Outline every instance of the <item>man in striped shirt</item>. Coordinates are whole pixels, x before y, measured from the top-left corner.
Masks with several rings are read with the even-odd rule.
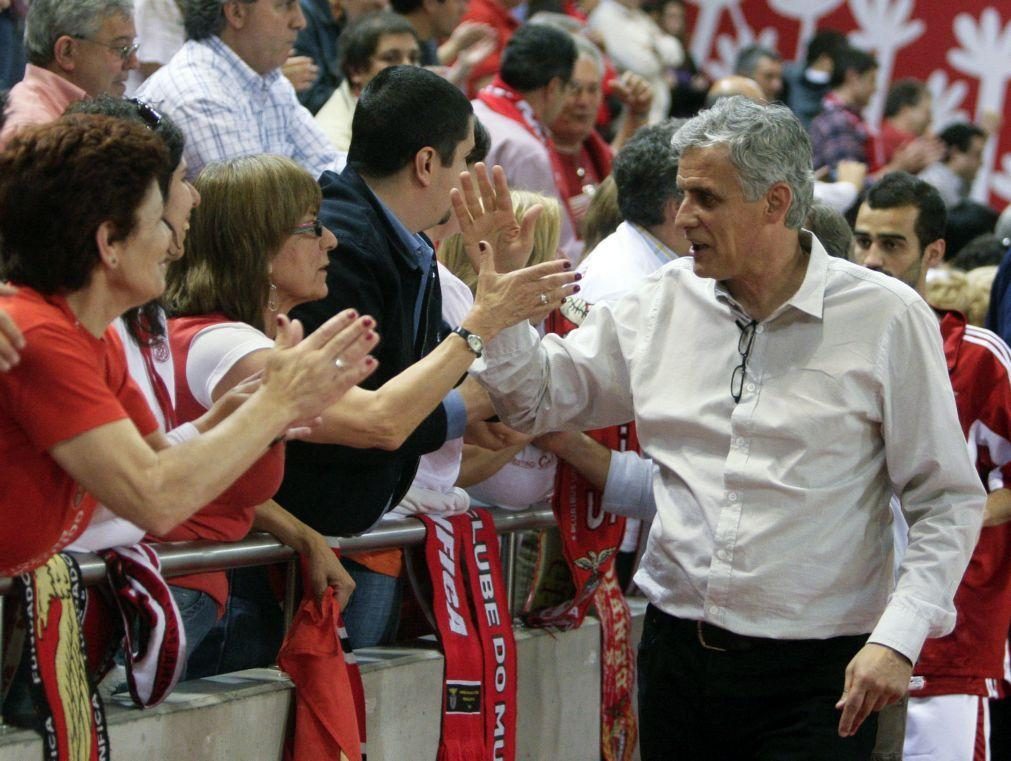
[[[186,135],[185,157],[191,179],[209,162],[266,152],[286,156],[298,162],[317,178],[326,169],[342,170],[346,156],[336,150],[298,100],[293,87],[280,71],[300,31],[307,24],[297,0],[189,0],[184,20],[188,40],[179,52],[144,83],[137,95],[171,117]]]
[[[906,758],[986,760],[989,729],[988,698],[996,696],[1003,669],[1004,648],[1011,619],[1011,523],[1011,434],[1011,350],[995,333],[968,324],[962,313],[937,310],[947,363],[959,417],[974,464],[988,492],[984,526],[970,563],[954,598],[958,621],[950,635],[926,641],[911,680],[904,753]],[[872,187],[858,213],[855,230],[858,263],[891,275],[925,295],[927,270],[944,259],[946,210],[939,194],[931,185],[907,173],[890,173]]]

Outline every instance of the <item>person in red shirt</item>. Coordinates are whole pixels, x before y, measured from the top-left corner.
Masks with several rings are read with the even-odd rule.
[[[501,57],[506,45],[514,32],[521,26],[521,23],[511,12],[521,4],[521,0],[470,0],[469,6],[463,17],[464,22],[470,21],[485,24],[494,29],[496,41],[495,50],[471,70],[466,89],[469,98],[475,97],[478,91],[492,80],[500,68]]]
[[[549,127],[560,163],[563,186],[560,191],[565,193],[576,224],[576,233],[581,237],[582,221],[597,186],[610,174],[613,155],[648,120],[652,99],[652,89],[645,79],[632,72],[627,72],[619,79],[607,81],[604,59],[594,44],[580,36],[573,36],[578,51],[562,108]],[[606,86],[626,107],[614,139],[609,145],[595,130],[597,118],[605,93]]]
[[[904,753],[907,758],[954,759],[984,759],[989,730],[987,697],[997,697],[1011,612],[1011,520],[1011,349],[994,333],[968,324],[963,314],[936,309],[959,419],[977,471],[988,492],[985,523],[967,569],[954,597],[958,620],[952,633],[925,642],[911,680]],[[925,297],[927,269],[940,263],[944,256],[946,211],[939,193],[927,183],[905,173],[891,173],[871,188],[854,224],[857,262],[900,279]]]
[[[344,314],[319,338],[298,343],[298,328],[285,323],[270,368],[259,388],[229,420],[201,438],[171,448],[127,372],[118,340],[107,328],[116,316],[161,294],[171,236],[163,218],[162,184],[167,187],[172,168],[162,139],[144,126],[107,117],[77,115],[19,134],[0,156],[0,234],[4,241],[2,267],[18,291],[0,301],[26,340],[18,364],[0,376],[0,505],[4,530],[0,534],[0,574],[12,575],[38,567],[83,532],[98,500],[117,514],[149,530],[164,533],[215,497],[260,455],[263,448],[296,421],[312,417],[372,370],[365,354],[372,343],[364,320]],[[332,364],[342,354],[344,367]]]

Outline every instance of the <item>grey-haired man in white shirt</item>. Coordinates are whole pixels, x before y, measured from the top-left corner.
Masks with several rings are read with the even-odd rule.
[[[944,635],[954,625],[953,593],[965,569],[981,525],[984,493],[968,457],[954,405],[935,317],[916,292],[897,281],[828,255],[817,239],[800,229],[812,199],[811,151],[806,132],[789,110],[736,97],[724,100],[681,127],[673,141],[681,157],[677,183],[685,196],[676,219],[692,244],[691,256],[672,261],[617,304],[596,304],[583,326],[564,339],[538,336],[521,326],[488,337],[480,374],[505,422],[525,432],[591,429],[635,420],[643,450],[659,466],[654,484],[657,512],[637,582],[650,601],[638,659],[642,759],[694,758],[859,759],[871,755],[877,711],[904,695],[913,664],[926,637]],[[909,546],[897,584],[893,582],[889,497],[899,494],[910,525]]]

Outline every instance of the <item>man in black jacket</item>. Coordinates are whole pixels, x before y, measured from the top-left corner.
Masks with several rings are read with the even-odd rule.
[[[450,190],[458,185],[467,155],[474,143],[474,121],[470,104],[460,91],[428,70],[397,65],[380,73],[363,92],[355,112],[347,168],[339,175],[326,171],[320,179],[324,197],[319,220],[337,236],[340,245],[330,255],[327,298],[293,310],[309,332],[340,310],[350,307],[376,318],[381,341],[374,352],[380,367],[363,386],[375,390],[432,350],[445,333],[437,271],[430,241],[420,232],[448,219],[450,212]],[[449,395],[400,446],[392,451],[294,442],[289,446],[284,484],[276,499],[304,521],[326,535],[347,535],[365,532],[388,510],[396,506],[412,482],[420,455],[438,449],[447,439],[461,436],[469,414],[478,414],[483,393],[471,381]],[[349,615],[349,631],[355,627]]]

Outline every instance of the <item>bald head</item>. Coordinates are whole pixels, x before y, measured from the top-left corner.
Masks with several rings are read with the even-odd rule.
[[[740,95],[759,103],[766,104],[767,102],[761,88],[755,80],[741,75],[731,75],[717,80],[708,91],[705,103],[705,108],[709,108],[719,99],[736,95]]]

